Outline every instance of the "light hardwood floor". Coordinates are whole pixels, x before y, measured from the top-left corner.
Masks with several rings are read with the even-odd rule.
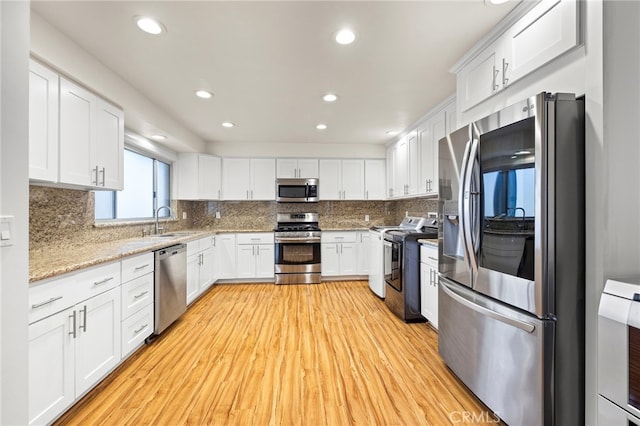
[[[434,425],[495,423],[489,411],[449,371],[437,354],[437,333],[426,324],[405,324],[390,313],[383,302],[370,291],[365,281],[345,281],[303,286],[276,286],[272,284],[217,284],[190,308],[186,314],[151,345],[141,349],[63,416],[57,424],[143,425],[200,425]]]

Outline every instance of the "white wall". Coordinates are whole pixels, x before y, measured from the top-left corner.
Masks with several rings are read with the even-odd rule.
[[[385,145],[363,144],[311,144],[303,143],[299,144],[291,143],[241,143],[213,142],[208,144],[208,153],[226,157],[277,157],[326,158],[385,158]]]
[[[29,11],[29,2],[0,1],[0,91],[2,95],[0,101],[0,216],[15,215],[14,245],[0,248],[0,424],[7,425],[27,424],[28,418],[27,396],[28,376],[27,370],[28,350],[28,293],[28,102]]]
[[[139,91],[101,63],[88,52],[82,49],[79,45],[56,29],[34,12],[31,17],[31,51],[38,58],[46,62],[104,97],[121,106],[125,112],[125,126],[142,135],[155,134],[159,133],[168,135],[174,145],[173,149],[180,152],[206,152],[206,143],[182,125],[144,96]]]
[[[567,92],[585,95],[586,125],[586,249],[585,320],[586,338],[585,417],[587,424],[595,424],[597,404],[596,346],[597,342],[597,310],[606,275],[615,268],[637,273],[640,262],[639,225],[640,209],[638,205],[640,180],[638,146],[638,139],[623,138],[624,134],[640,134],[638,127],[640,122],[638,88],[632,87],[626,98],[635,99],[635,107],[624,111],[623,102],[612,89],[616,88],[624,93],[631,79],[637,86],[640,69],[636,66],[626,70],[623,58],[632,50],[638,55],[637,43],[640,33],[637,20],[633,31],[625,25],[619,28],[621,17],[611,17],[610,27],[603,32],[603,1],[583,2],[585,45],[542,67],[530,75],[516,82],[476,107],[458,114],[459,124],[468,123],[540,92]],[[640,3],[605,1],[607,8],[638,8]],[[617,115],[619,121],[630,121],[625,125],[612,133],[610,126],[612,115]],[[603,59],[603,34],[606,34],[604,49],[616,48],[617,57]],[[634,179],[631,197],[626,191],[629,179]],[[605,107],[612,97],[618,99],[618,106]],[[603,62],[605,66],[604,77],[611,82],[603,87]],[[633,173],[627,169],[634,163]],[[634,149],[629,150],[630,144],[635,144]],[[618,30],[611,34],[613,27]]]

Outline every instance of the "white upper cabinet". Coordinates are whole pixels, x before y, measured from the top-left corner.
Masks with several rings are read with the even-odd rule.
[[[392,196],[394,197],[403,196],[408,194],[408,182],[407,168],[408,149],[407,138],[403,137],[394,145],[393,162],[393,187]]]
[[[59,78],[58,74],[36,62],[31,59],[30,64],[29,87],[29,179],[50,182],[56,182],[58,178],[58,154]]]
[[[407,194],[410,195],[416,194],[420,192],[420,172],[419,141],[416,131],[411,131],[407,136],[407,165],[406,169],[407,177]]]
[[[97,97],[96,99],[96,129],[95,142],[92,146],[91,153],[91,165],[95,164],[98,169],[98,179],[97,186],[115,190],[123,190],[124,162],[124,114],[122,110]]]
[[[177,170],[178,193],[176,198],[183,200],[216,200],[220,199],[221,185],[221,158],[209,155],[192,153],[181,153],[178,155]]]
[[[29,104],[30,124],[29,151],[30,179],[74,187],[93,189],[123,190],[124,138],[124,114],[122,110],[40,64],[32,60],[30,64],[30,93]]]
[[[418,135],[420,146],[421,166],[420,183],[418,193],[432,194],[438,192],[438,141],[446,135],[446,114],[445,110],[441,110],[430,118],[425,124],[418,129]]]
[[[363,200],[365,197],[365,165],[364,160],[319,160],[319,196],[320,200]]]
[[[318,165],[318,159],[297,159],[279,158],[277,161],[277,178],[318,178],[319,174]]]
[[[578,29],[578,3],[574,0],[544,0],[505,33],[506,50],[510,53],[510,57],[506,57],[504,66],[502,70],[504,85],[520,79],[573,47],[579,44]]]
[[[222,198],[225,200],[264,200],[271,201],[275,200],[275,184],[276,168],[274,159],[256,159],[234,158],[224,158],[222,161],[222,169],[223,173],[222,182]]]
[[[61,77],[60,82],[60,182],[85,186],[97,186],[98,169],[91,164],[91,142],[94,138],[95,132],[95,96],[83,88]]]
[[[571,49],[580,44],[579,27],[579,2],[575,0],[543,0],[528,12],[494,41],[457,69],[457,95],[461,111],[466,111]]]
[[[394,183],[395,175],[395,145],[389,145],[386,150],[386,187],[385,185],[386,190],[385,192],[386,198],[390,198],[394,196],[393,191],[395,187],[395,181]]]
[[[365,200],[385,200],[385,195],[386,180],[385,177],[385,159],[369,159],[364,160],[365,166]]]

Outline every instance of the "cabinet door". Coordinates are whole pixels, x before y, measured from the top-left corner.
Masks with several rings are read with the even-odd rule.
[[[457,89],[457,94],[462,112],[467,110],[493,95],[501,87],[498,83],[501,77],[499,68],[502,62],[502,56],[499,50],[500,39],[484,50],[463,69],[458,76]]]
[[[385,160],[382,159],[378,160],[372,159],[374,160],[365,160],[365,200],[385,200]]]
[[[394,196],[394,191],[395,185],[394,181],[395,177],[395,146],[394,145],[387,147],[386,154],[386,189],[385,194],[388,199]]]
[[[91,167],[98,167],[98,179],[97,186],[102,189],[119,190],[123,190],[124,168],[124,114],[123,110],[101,99],[96,97],[96,129],[95,138],[91,150]]]
[[[186,303],[189,304],[195,300],[200,293],[199,283],[200,279],[200,264],[201,260],[200,253],[196,253],[187,257],[187,280],[186,299]]]
[[[340,275],[339,243],[322,243],[321,246],[321,276],[336,276]]]
[[[174,167],[177,184],[177,194],[176,198],[180,200],[198,200],[199,161],[198,160],[199,154],[193,153],[179,153],[177,162],[176,162]]]
[[[220,199],[221,185],[221,158],[207,155],[198,155],[198,180],[197,184],[198,190],[198,199],[207,200],[216,200]]]
[[[213,284],[214,280],[215,261],[214,250],[213,248],[209,248],[201,253],[201,261],[199,281],[200,293],[204,292],[207,289]]]
[[[428,319],[431,323],[437,330],[438,326],[438,274],[437,268],[429,266],[429,274],[431,278],[431,285],[429,286],[428,305],[428,309],[430,312],[430,316]]]
[[[430,267],[426,263],[420,262],[420,294],[421,306],[420,304],[421,315],[427,319],[432,315],[429,309],[430,285],[431,287]]]
[[[236,247],[235,234],[222,234],[216,237],[218,253],[218,264],[219,278],[224,279],[236,278]]]
[[[95,95],[63,78],[60,78],[60,86],[59,159],[60,171],[59,169],[60,182],[85,186],[97,186],[97,180],[98,170],[96,165],[91,164],[91,152],[90,147],[95,135]]]
[[[434,181],[434,173],[435,163],[439,160],[433,157],[434,150],[434,146],[437,142],[432,138],[431,133],[432,132],[431,119],[417,130],[420,146],[421,169],[420,180],[420,193],[429,193],[429,183]]]
[[[417,131],[412,131],[407,136],[407,195],[413,195],[422,192],[419,183],[421,174],[420,173],[420,167],[419,144]]]
[[[300,159],[297,161],[298,165],[298,178],[319,178],[319,163],[317,159]]]
[[[427,193],[437,193],[439,189],[438,186],[438,152],[439,140],[446,136],[446,115],[445,111],[441,111],[434,115],[430,121],[430,136],[432,140],[431,146],[430,157],[431,174],[424,176],[422,182],[427,188]]]
[[[340,256],[340,275],[357,275],[357,248],[356,243],[341,243],[339,248]]]
[[[58,158],[59,78],[55,72],[32,60],[30,64],[29,85],[29,178],[49,182],[56,182],[58,178]]]
[[[504,79],[501,79],[505,86],[518,80],[575,46],[579,43],[578,32],[578,2],[574,0],[543,0],[514,25],[504,36],[506,45],[505,63],[499,65],[504,68]]]
[[[371,251],[370,247],[371,237],[368,231],[358,232],[357,239],[357,275],[368,275],[370,271],[369,264],[370,266],[370,255]]]
[[[319,196],[320,200],[340,200],[342,188],[341,182],[342,180],[341,176],[342,166],[340,160],[319,160]]]
[[[445,132],[445,136],[451,133],[457,129],[457,113],[456,102],[453,102],[445,108],[446,128]]]
[[[364,200],[365,175],[364,160],[342,160],[342,180],[343,200]]]
[[[75,379],[76,396],[80,396],[93,385],[119,364],[121,357],[121,341],[120,286],[103,293],[77,305],[78,320],[75,358],[76,362]]]
[[[250,200],[251,175],[251,159],[222,158],[222,199],[227,200]]]
[[[408,190],[407,185],[407,160],[408,150],[407,139],[404,137],[396,143],[394,150],[394,180],[393,178],[394,184],[393,195],[394,197],[406,195]]]
[[[274,278],[274,264],[275,260],[274,255],[274,246],[272,245],[260,244],[262,245],[256,245],[257,258],[256,263],[256,278]]]
[[[279,158],[276,163],[277,173],[277,178],[298,178],[298,160],[294,159]]]
[[[252,185],[250,190],[251,200],[258,200],[275,201],[275,178],[276,176],[275,159],[251,159],[252,169]]]
[[[255,278],[256,262],[256,245],[249,244],[251,245],[238,245],[236,255],[236,278]]]
[[[28,357],[29,424],[48,424],[74,402],[74,367],[75,361],[72,314],[75,311],[71,308],[29,325],[28,330],[29,336]]]

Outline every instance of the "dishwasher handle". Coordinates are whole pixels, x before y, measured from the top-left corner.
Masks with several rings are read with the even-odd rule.
[[[156,251],[155,253],[156,259],[162,259],[168,257],[173,256],[186,251],[186,244],[176,244]]]

